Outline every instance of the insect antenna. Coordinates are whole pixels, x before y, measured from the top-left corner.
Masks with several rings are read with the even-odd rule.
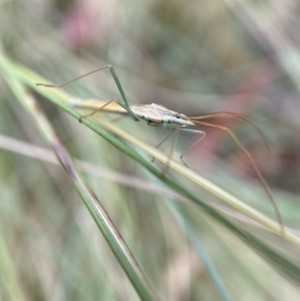
[[[236,144],[244,153],[245,154],[252,165],[253,168],[260,180],[263,186],[264,190],[265,190],[272,205],[276,214],[277,219],[283,233],[284,231],[284,226],[282,218],[270,188],[266,180],[260,171],[254,159],[245,147],[231,130],[225,126],[217,125],[215,124],[202,121],[199,121],[199,118],[195,119],[195,116],[190,118],[195,124],[199,125],[220,130],[229,134]],[[205,115],[202,116],[205,117],[210,118]]]
[[[242,115],[237,113],[230,112],[224,111],[219,111],[217,112],[211,113],[202,115],[189,117],[192,121],[207,119],[214,118],[214,117],[229,118],[234,118],[244,122],[247,123],[253,127],[260,136],[265,145],[266,148],[269,152],[270,150],[270,149],[266,139],[264,135],[260,129],[252,122]]]

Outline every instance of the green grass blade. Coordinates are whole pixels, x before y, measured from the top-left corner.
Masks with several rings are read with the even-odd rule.
[[[159,300],[140,268],[132,254],[103,207],[91,189],[83,179],[77,170],[70,157],[64,148],[51,126],[46,117],[42,112],[34,98],[28,93],[22,85],[7,73],[6,74],[6,80],[20,102],[30,114],[44,138],[53,150],[65,171],[76,188],[86,206],[106,240],[128,277],[131,281],[141,299],[146,301]]]

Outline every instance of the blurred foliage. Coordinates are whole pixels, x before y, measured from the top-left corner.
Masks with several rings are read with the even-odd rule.
[[[0,0],[0,40],[7,55],[32,69],[54,83],[60,83],[106,64],[114,64],[130,103],[146,104],[154,102],[191,116],[217,111],[228,111],[240,113],[259,126],[267,138],[272,152],[268,153],[252,128],[234,120],[214,120],[214,122],[228,126],[234,131],[254,157],[258,165],[270,184],[286,225],[297,231],[299,227],[300,161],[299,112],[300,72],[299,37],[299,4],[295,1],[199,1],[116,0],[106,1],[84,0],[52,1]],[[137,295],[63,171],[57,166],[40,160],[35,146],[48,147],[0,75],[0,145],[0,183],[1,187],[0,216],[0,297],[4,300],[139,300]],[[102,167],[99,177],[87,173],[86,178],[103,204],[162,300],[224,300],[196,251],[188,242],[189,230],[180,224],[170,209],[167,200],[176,198],[130,159],[94,133],[50,104],[40,96],[36,96],[65,146],[73,156],[92,163],[96,169]],[[233,300],[298,300],[300,295],[299,287],[285,278],[235,236],[192,205],[183,203],[182,211],[209,255]],[[256,176],[244,155],[228,136],[216,130],[206,129],[206,138],[188,154],[186,160],[191,168],[269,216],[274,217],[273,210]],[[239,222],[240,226],[282,251],[289,260],[299,263],[297,252],[273,235],[232,210],[198,187],[172,173],[191,191]],[[68,92],[76,97],[110,99],[120,96],[108,71],[103,71],[65,87]],[[154,146],[167,134],[167,129],[158,129],[135,123],[128,118],[118,121],[121,127]],[[174,153],[175,160],[198,138],[190,134],[180,134]],[[16,140],[30,143],[21,146],[13,144]],[[167,154],[171,143],[163,148]]]

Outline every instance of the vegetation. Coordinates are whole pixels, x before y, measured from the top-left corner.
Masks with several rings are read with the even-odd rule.
[[[293,20],[297,20],[297,4],[289,1],[282,3],[219,1],[215,2],[143,1],[44,1],[38,2],[1,0],[0,5],[0,98],[1,103],[0,168],[1,199],[0,206],[0,295],[3,300],[293,300],[299,299],[300,267],[298,259],[300,240],[296,234],[299,226],[299,136],[298,107],[300,59]],[[227,111],[242,114],[261,129],[270,147],[269,154],[254,129],[236,119],[213,118],[212,122],[231,128],[251,154],[270,185],[285,225],[284,231],[280,228],[273,208],[247,157],[226,132],[200,127],[207,136],[184,157],[190,168],[183,167],[178,158],[199,138],[191,133],[180,133],[170,160],[171,141],[158,150],[154,147],[169,133],[168,129],[155,127],[127,118],[115,120],[115,115],[102,112],[79,123],[78,119],[85,111],[71,106],[71,99],[120,99],[120,94],[109,71],[102,71],[59,89],[37,87],[36,82],[62,83],[106,64],[112,64],[117,72],[129,102],[143,104],[156,103],[190,116],[219,111]],[[169,172],[163,173],[167,162]]]

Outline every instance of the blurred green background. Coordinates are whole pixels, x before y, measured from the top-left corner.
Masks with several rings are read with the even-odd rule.
[[[53,83],[61,83],[104,65],[111,64],[115,67],[130,103],[149,104],[153,102],[190,116],[219,111],[228,111],[242,114],[258,126],[264,134],[270,146],[269,154],[259,137],[251,127],[236,120],[213,119],[215,123],[230,127],[251,153],[272,189],[286,226],[299,229],[300,159],[300,106],[299,102],[300,84],[299,20],[300,4],[296,1],[247,1],[112,0],[108,1],[84,0],[43,1],[11,0],[0,0],[0,41],[7,56],[37,72]],[[48,148],[29,117],[19,104],[0,73],[0,192],[0,300],[139,300],[137,294],[116,260],[69,180],[59,166],[49,162],[51,155],[36,148]],[[166,201],[179,199],[125,155],[42,97],[35,94],[64,145],[74,157],[92,163],[92,169],[84,175],[129,246],[161,300],[298,300],[300,296],[299,286],[284,277],[230,232],[193,205],[187,203],[183,205],[185,215],[215,266],[232,299],[227,299],[219,292],[204,265],[187,239],[186,228],[181,227]],[[206,132],[206,137],[185,157],[189,167],[257,209],[275,219],[273,209],[252,167],[243,153],[227,134],[216,130],[200,128]],[[297,252],[259,226],[226,207],[213,196],[186,180],[178,178],[193,192],[245,227],[283,252],[288,259],[298,264]],[[75,97],[109,99],[120,97],[109,71],[102,71],[63,88]],[[116,123],[153,147],[169,133],[167,129],[154,128],[125,118]],[[196,141],[197,136],[181,132],[174,153],[175,160]],[[169,154],[171,142],[162,149]]]

